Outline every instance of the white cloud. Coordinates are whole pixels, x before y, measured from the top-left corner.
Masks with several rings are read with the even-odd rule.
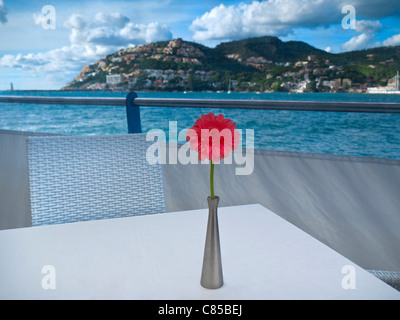
[[[341,11],[342,7],[346,4],[344,0],[266,0],[264,1],[254,1],[249,4],[243,3],[228,6],[221,4],[193,20],[190,29],[194,32],[193,39],[198,41],[211,40],[234,40],[247,37],[268,35],[277,36],[285,36],[291,33],[294,28],[314,28],[320,26],[328,26],[334,24],[340,24],[344,16]],[[375,19],[389,15],[400,14],[399,0],[353,0],[357,18],[368,18]],[[378,31],[382,27],[379,22],[361,20],[359,29],[362,33]]]
[[[90,45],[81,46],[79,45],[71,45],[41,53],[34,54],[30,53],[25,55],[21,54],[13,55],[4,55],[0,60],[0,66],[4,67],[31,70],[38,72],[54,72],[65,71],[82,67],[82,65],[93,59],[100,58],[103,54],[107,52],[106,48]]]
[[[70,40],[71,44],[93,44],[110,47],[119,47],[144,44],[156,41],[167,40],[172,39],[172,35],[167,26],[162,25],[157,22],[153,22],[148,24],[137,24],[130,22],[129,18],[119,13],[103,13],[101,12],[96,14],[93,24],[89,25],[84,21],[82,16],[73,14],[65,24],[66,27],[71,29]]]
[[[373,41],[375,37],[374,34],[368,33],[363,33],[359,35],[352,38],[341,46],[344,51],[352,51],[365,49],[374,46]]]
[[[338,1],[316,0],[307,1],[291,0],[270,0],[268,1],[254,1],[250,4],[242,3],[238,5],[226,6],[222,4],[214,8],[210,11],[197,18],[192,22],[191,29],[194,33],[193,39],[198,40],[237,39],[246,37],[267,35],[282,36],[289,34],[294,27],[315,27],[319,25],[327,25],[335,21],[340,21],[341,10]],[[332,12],[337,12],[337,14],[332,14]]]
[[[1,66],[11,68],[18,67],[17,60],[20,55],[15,56],[11,55],[4,55],[0,60],[0,64]]]
[[[0,23],[4,24],[8,21],[7,18],[7,14],[4,4],[3,0],[0,0]]]
[[[120,13],[116,12],[107,14],[108,13],[98,12],[95,17],[94,22],[99,25],[103,26],[107,25],[108,26],[114,26],[118,28],[122,28],[128,23],[130,19]]]
[[[379,43],[374,43],[373,41],[375,38],[375,33],[380,31],[383,27],[381,23],[377,20],[371,21],[373,20],[357,20],[356,25],[356,31],[360,33],[358,36],[353,37],[342,45],[341,48],[344,51],[350,51],[361,50],[379,46]]]
[[[380,31],[383,27],[381,23],[377,20],[357,20],[356,23],[356,31],[362,33],[374,33]]]
[[[81,29],[85,28],[86,24],[86,23],[81,15],[77,14],[72,14],[70,17],[64,24],[65,27],[68,28],[81,30]]]
[[[382,44],[385,46],[400,46],[400,34],[397,34],[383,41]]]
[[[325,51],[329,53],[332,51],[332,48],[329,46],[325,48]]]
[[[75,75],[86,64],[91,64],[109,54],[115,52],[123,47],[128,47],[134,45],[146,44],[151,42],[172,39],[172,35],[167,27],[156,22],[145,24],[135,24],[129,21],[129,18],[119,13],[97,13],[92,23],[88,23],[83,16],[76,14],[71,15],[68,20],[64,23],[64,27],[70,29],[70,45],[44,52],[12,55],[5,55],[0,58],[0,67],[28,70],[38,74],[48,73],[49,74],[62,72],[69,76]],[[35,22],[40,24],[43,17],[39,14],[34,16]]]
[[[141,24],[134,24],[130,22],[123,29],[119,30],[118,35],[128,43],[133,44],[148,43],[156,41],[168,40],[172,40],[172,35],[170,31],[164,26],[159,24],[158,22],[154,22],[147,25]]]

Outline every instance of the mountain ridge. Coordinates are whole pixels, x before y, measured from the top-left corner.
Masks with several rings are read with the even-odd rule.
[[[331,91],[363,92],[369,86],[385,85],[400,67],[400,47],[384,47],[341,53],[330,53],[312,46],[302,41],[283,41],[276,37],[266,36],[220,43],[214,49],[200,44],[180,39],[156,42],[140,46],[120,50],[84,67],[74,79],[61,90],[135,90],[182,91],[186,90],[201,91],[210,90],[263,91]]]

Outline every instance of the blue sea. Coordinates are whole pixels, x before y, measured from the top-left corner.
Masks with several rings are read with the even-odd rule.
[[[168,133],[169,121],[177,121],[179,130],[190,128],[201,114],[210,112],[221,113],[236,122],[239,129],[254,129],[254,143],[256,148],[262,149],[292,151],[400,159],[400,114],[298,111],[209,109],[184,108],[142,107],[140,111],[143,133],[153,129],[161,129]],[[0,129],[63,134],[84,135],[127,134],[126,111],[124,106],[96,106],[52,105],[0,103]],[[335,93],[305,93],[301,94],[275,93],[225,93],[173,92],[169,93],[157,92],[138,92],[139,97],[173,98],[242,99],[345,101],[363,101],[400,102],[400,95],[378,95]],[[127,92],[82,92],[34,91],[32,92],[12,92],[12,95],[67,96],[126,97]],[[0,95],[11,95],[6,91],[0,91]]]

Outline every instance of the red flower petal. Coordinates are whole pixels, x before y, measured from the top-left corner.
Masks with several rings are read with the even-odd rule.
[[[193,150],[197,150],[199,154],[199,158],[201,161],[208,159],[217,162],[228,156],[230,151],[237,149],[239,142],[240,134],[236,127],[236,123],[229,119],[226,119],[223,114],[215,115],[212,113],[204,115],[203,113],[195,122],[194,126],[190,128],[186,134],[186,141],[190,141],[190,148]]]

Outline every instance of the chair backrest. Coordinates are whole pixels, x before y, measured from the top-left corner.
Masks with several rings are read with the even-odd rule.
[[[59,136],[29,137],[27,141],[27,146],[32,222],[33,226],[48,224],[66,223],[80,221],[121,217],[165,212],[165,205],[162,166],[158,164],[149,164],[146,158],[146,152],[149,145],[144,134],[131,134],[129,135],[80,136]]]

